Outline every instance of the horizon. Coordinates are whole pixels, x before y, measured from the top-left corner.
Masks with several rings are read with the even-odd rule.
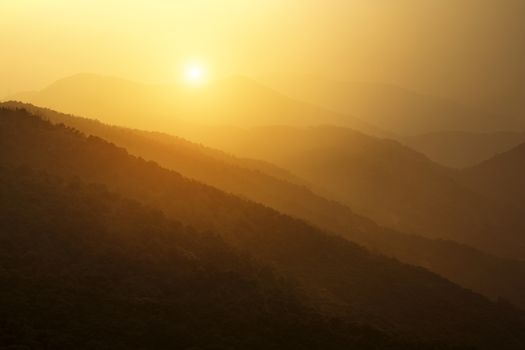
[[[525,20],[525,0],[13,0],[0,3],[0,203],[0,349],[229,350],[467,350],[525,350]]]
[[[525,11],[525,5],[519,0],[447,2],[434,0],[423,3],[414,0],[369,2],[332,0],[328,3],[285,1],[251,1],[229,0],[220,4],[206,0],[193,2],[136,1],[123,3],[117,0],[68,2],[63,0],[43,1],[24,0],[0,4],[0,9],[7,19],[0,24],[0,30],[7,33],[0,42],[5,51],[0,66],[0,93],[4,96],[23,91],[39,90],[52,81],[81,72],[112,75],[148,83],[168,83],[179,80],[184,66],[196,61],[206,66],[210,80],[237,74],[255,77],[271,72],[318,76],[330,80],[376,82],[396,85],[426,94],[457,100],[470,106],[497,111],[505,99],[505,90],[523,90],[522,82],[525,72],[525,46],[521,33],[525,32],[521,19]],[[522,113],[525,108],[519,105],[505,114]],[[34,37],[40,37],[42,44],[37,47],[31,44]],[[242,34],[237,31],[238,27],[244,28]]]

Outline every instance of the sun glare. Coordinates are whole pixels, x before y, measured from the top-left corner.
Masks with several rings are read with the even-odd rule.
[[[186,82],[187,83],[193,85],[199,85],[203,84],[206,80],[206,72],[207,74],[205,67],[201,64],[193,64],[186,66],[184,70],[184,78]]]

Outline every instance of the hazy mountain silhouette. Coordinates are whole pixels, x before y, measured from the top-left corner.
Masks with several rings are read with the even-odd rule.
[[[249,159],[240,159],[216,150],[192,143],[183,139],[164,134],[141,131],[106,125],[97,121],[63,114],[30,105],[17,103],[3,103],[10,108],[25,108],[55,123],[63,123],[88,134],[101,137],[125,148],[134,155],[158,162],[162,166],[179,172],[185,176],[250,199],[309,222],[321,228],[340,235],[385,255],[396,257],[404,262],[422,266],[447,278],[463,286],[474,290],[493,298],[503,297],[525,308],[525,296],[520,292],[525,286],[525,263],[502,259],[450,241],[435,240],[413,235],[408,235],[378,226],[370,220],[355,214],[346,206],[324,198],[307,189],[301,180],[271,164]]]
[[[65,177],[78,176],[88,181],[105,184],[110,189],[160,209],[171,219],[177,219],[198,229],[211,229],[219,234],[230,244],[261,261],[272,265],[279,272],[297,281],[308,294],[325,300],[324,309],[328,311],[330,305],[338,306],[333,310],[344,316],[419,336],[425,339],[472,345],[479,348],[521,348],[525,343],[524,314],[506,304],[492,303],[478,295],[463,289],[421,268],[415,268],[371,253],[350,242],[328,235],[309,225],[259,205],[224,193],[215,189],[187,179],[174,172],[166,170],[153,163],[131,156],[124,150],[96,137],[86,137],[74,129],[52,125],[22,111],[2,110],[0,133],[0,161],[8,167],[27,166]]]
[[[178,130],[178,124],[190,123],[195,124],[204,123],[246,126],[277,124],[304,125],[316,125],[322,123],[332,123],[348,126],[374,134],[388,134],[369,123],[348,115],[329,111],[288,97],[245,77],[238,76],[214,82],[198,88],[141,84],[118,78],[86,74],[80,74],[57,81],[39,92],[23,93],[11,97],[11,99],[51,108],[58,111],[102,119],[107,122],[141,128],[174,131]]]
[[[465,131],[488,132],[520,129],[525,130],[525,121],[514,117],[495,114],[465,106],[455,101],[419,93],[393,85],[369,82],[348,82],[336,81],[308,76],[272,73],[260,76],[261,81],[294,98],[306,101],[342,113],[356,116],[370,123],[399,134],[416,134],[440,131]]]
[[[489,159],[498,154],[509,150],[521,143],[525,141],[525,132],[510,132],[481,133],[461,132],[439,132],[424,134],[402,138],[402,141],[410,147],[424,154],[434,161],[447,166],[458,168],[463,168],[473,166],[481,162]]]
[[[525,209],[525,186],[523,186],[525,175],[525,142],[508,151],[497,155],[492,158],[474,166],[466,169],[460,174],[463,182],[474,190],[509,206],[510,205],[509,209],[514,208],[521,211],[522,214]]]
[[[197,130],[187,137],[239,155],[265,160],[287,169],[317,186],[327,196],[349,206],[358,213],[373,219],[378,223],[404,232],[458,241],[494,254],[522,259],[525,252],[523,232],[525,225],[522,217],[506,210],[505,206],[498,204],[471,190],[455,179],[456,173],[431,161],[424,156],[395,141],[375,138],[349,129],[330,126],[299,128],[284,127],[263,127],[248,129],[214,130],[213,128]]]

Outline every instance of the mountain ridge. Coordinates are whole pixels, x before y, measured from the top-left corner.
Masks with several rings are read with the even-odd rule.
[[[140,128],[172,130],[180,123],[188,123],[193,124],[206,123],[232,125],[260,125],[288,123],[294,125],[313,125],[330,122],[340,123],[376,134],[388,134],[390,133],[355,117],[338,113],[304,102],[293,99],[259,83],[252,79],[240,76],[219,80],[197,88],[186,87],[179,85],[155,85],[138,83],[119,78],[92,74],[83,73],[61,79],[35,93],[13,95],[8,99],[31,103],[63,112],[97,118],[101,118],[111,123],[125,124]],[[221,116],[220,120],[216,119],[217,115]]]
[[[24,108],[55,124],[62,123],[88,134],[103,138],[125,148],[133,155],[158,162],[162,166],[219,189],[254,201],[270,207],[362,245],[373,251],[396,258],[403,262],[424,267],[458,284],[484,294],[493,299],[501,297],[509,300],[525,308],[525,299],[518,291],[525,287],[525,263],[496,257],[454,242],[425,238],[421,236],[409,235],[379,226],[369,219],[359,216],[348,208],[308,190],[312,186],[290,174],[282,175],[281,170],[268,163],[261,164],[257,161],[236,158],[173,136],[106,125],[97,121],[63,114],[25,104],[13,103],[5,103],[1,105],[12,109]],[[242,170],[252,168],[255,172]]]
[[[480,133],[455,131],[457,132],[446,131],[418,135],[402,138],[401,141],[416,150],[426,155],[434,161],[441,164],[459,169],[468,168],[491,158],[497,154],[507,151],[525,141],[525,132],[514,132],[510,131],[504,132]]]
[[[278,90],[295,98],[307,101],[343,113],[355,115],[369,121],[373,124],[404,136],[430,132],[453,131],[474,131],[481,132],[514,130],[518,127],[525,131],[525,122],[511,115],[498,115],[493,113],[467,106],[451,99],[434,96],[409,90],[396,85],[378,82],[367,82],[339,81],[311,76],[305,76],[297,74],[269,73],[257,77],[262,81]]]
[[[213,229],[233,245],[258,258],[269,262],[281,272],[298,279],[310,292],[325,290],[346,307],[339,307],[339,312],[355,310],[370,322],[377,316],[405,332],[423,336],[427,339],[473,345],[487,349],[496,344],[518,349],[525,340],[520,338],[523,313],[510,307],[490,302],[482,296],[468,291],[421,268],[416,268],[373,254],[358,246],[340,238],[326,234],[303,222],[278,213],[272,210],[184,178],[178,174],[161,168],[157,165],[131,156],[125,151],[99,138],[82,136],[77,130],[63,126],[55,126],[23,111],[3,111],[0,145],[2,163],[11,166],[27,166],[64,176],[79,176],[90,181],[105,184],[111,189],[163,210],[167,217],[195,225],[197,229]],[[456,316],[460,308],[462,319],[446,316],[448,310],[453,310]],[[416,300],[409,295],[418,295]],[[26,142],[16,142],[22,138]]]
[[[284,126],[280,127],[261,127],[242,130],[215,130],[211,127],[204,131],[191,132],[182,135],[195,142],[205,142],[209,145],[241,156],[262,159],[288,169],[302,178],[324,190],[322,195],[346,205],[359,214],[372,219],[381,225],[404,232],[423,235],[430,238],[448,239],[467,244],[492,254],[521,260],[524,254],[521,231],[525,226],[522,216],[506,210],[505,206],[473,190],[457,179],[458,171],[440,165],[397,141],[370,136],[351,129],[333,126],[299,127]]]
[[[17,348],[91,349],[170,348],[236,349],[299,348],[317,349],[321,346],[340,350],[355,345],[367,349],[397,348],[434,348],[433,344],[414,342],[368,327],[350,323],[343,319],[327,318],[314,309],[295,286],[265,266],[261,266],[240,255],[213,233],[201,232],[169,220],[160,212],[111,192],[103,185],[82,182],[79,178],[66,181],[58,177],[21,168],[9,170],[0,166],[0,242],[0,257],[3,263],[1,280],[2,314],[10,319],[0,323],[0,341],[3,346]]]

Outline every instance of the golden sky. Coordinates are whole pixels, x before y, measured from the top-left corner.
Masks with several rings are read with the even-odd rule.
[[[0,45],[0,96],[24,90],[40,88],[57,79],[81,72],[89,72],[112,75],[148,82],[176,82],[182,66],[191,61],[203,61],[213,78],[235,74],[254,76],[268,72],[292,72],[346,80],[377,81],[396,84],[430,93],[475,98],[507,91],[509,87],[523,87],[525,79],[525,1],[518,0],[221,0],[41,0],[1,0]]]

